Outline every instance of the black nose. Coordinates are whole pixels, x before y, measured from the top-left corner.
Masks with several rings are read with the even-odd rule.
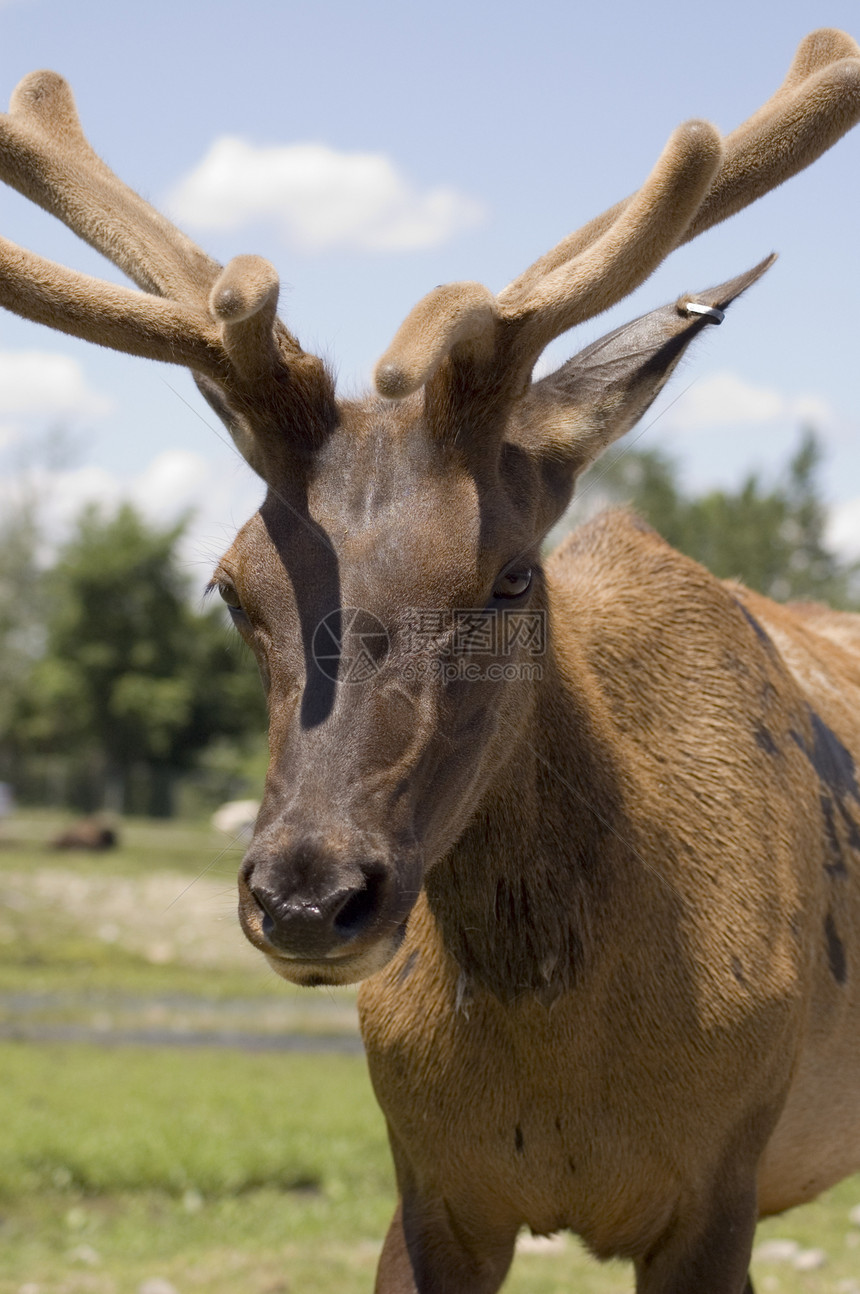
[[[291,957],[317,960],[330,956],[356,939],[371,926],[382,905],[385,881],[383,869],[377,864],[366,863],[350,869],[351,877],[306,887],[289,894],[269,867],[262,870],[262,875],[249,877],[249,891],[261,911],[261,929],[264,939],[276,950]]]

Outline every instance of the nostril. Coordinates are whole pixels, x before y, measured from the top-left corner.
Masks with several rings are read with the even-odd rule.
[[[371,931],[386,903],[386,868],[382,864],[366,862],[348,867],[348,876],[328,877],[328,884],[320,883],[297,891],[280,884],[273,884],[267,875],[252,879],[247,891],[256,908],[256,918],[248,925],[251,932],[284,955],[317,959],[334,955],[342,945],[350,943]]]
[[[275,942],[290,924],[297,925],[311,917],[313,923],[318,922],[320,914],[318,909],[310,905],[296,909],[284,902],[278,894],[261,885],[252,885],[249,890],[261,913],[261,932],[265,938],[271,942]]]
[[[260,886],[250,885],[249,888],[252,896],[264,915],[264,920],[272,924],[275,920],[274,909],[277,903],[276,896],[266,889]]]
[[[356,938],[370,922],[378,910],[384,886],[384,872],[374,870],[367,873],[364,886],[350,895],[344,902],[335,915],[333,925],[334,931],[344,939]]]

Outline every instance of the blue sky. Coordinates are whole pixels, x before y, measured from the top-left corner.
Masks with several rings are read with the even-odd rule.
[[[250,0],[237,4],[151,0],[144,7],[90,0],[0,0],[0,98],[35,67],[52,67],[70,79],[89,140],[123,178],[157,205],[178,213],[187,232],[221,261],[241,252],[258,252],[275,262],[282,279],[281,312],[305,345],[329,358],[349,394],[368,384],[372,365],[413,303],[437,283],[466,277],[499,289],[559,239],[641,183],[677,122],[699,115],[730,131],[777,87],[802,36],[819,25],[840,26],[860,38],[857,1],[785,0],[777,7],[723,0],[719,5],[652,3],[437,3],[428,5]],[[800,422],[814,420],[828,445],[825,483],[839,543],[860,553],[860,257],[857,252],[860,127],[808,171],[674,256],[626,303],[554,344],[546,362],[558,362],[628,317],[736,274],[776,249],[781,259],[719,329],[709,330],[639,443],[671,447],[695,486],[733,482],[753,467],[775,472],[796,444]],[[131,498],[163,521],[189,505],[199,510],[187,559],[205,570],[260,498],[261,487],[231,451],[184,371],[112,354],[26,323],[0,314],[0,462],[8,483],[27,459],[57,526],[89,498]],[[106,278],[120,276],[55,222],[4,189],[0,194],[1,233],[48,256]],[[55,425],[72,430],[68,462],[48,462],[42,438]]]

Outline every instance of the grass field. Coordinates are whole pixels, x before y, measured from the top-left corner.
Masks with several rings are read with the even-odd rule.
[[[130,824],[123,848],[112,855],[73,857],[45,853],[43,843],[54,823],[37,816],[8,825],[0,857],[0,1021],[8,1039],[0,1044],[0,1294],[355,1294],[370,1294],[378,1251],[394,1202],[384,1129],[360,1056],[269,1054],[179,1046],[124,1047],[106,1044],[131,1020],[186,1037],[236,1013],[257,1034],[276,1037],[277,1031],[353,1035],[355,1024],[352,994],[299,994],[271,976],[241,940],[232,915],[235,848],[204,872],[223,846],[206,829]],[[810,1207],[760,1227],[755,1275],[760,1294],[860,1294],[860,1180],[854,1179]],[[523,1239],[505,1294],[630,1294],[633,1279],[625,1264],[598,1266],[567,1236],[539,1244]],[[105,1046],[11,1040],[47,1023],[96,1028]]]

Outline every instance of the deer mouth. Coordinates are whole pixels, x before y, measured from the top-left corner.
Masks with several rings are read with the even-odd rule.
[[[381,969],[399,949],[420,884],[420,859],[416,856],[383,859],[366,855],[357,862],[314,855],[307,846],[273,855],[269,849],[250,847],[239,873],[239,919],[245,936],[266,958],[279,976],[299,985],[343,985],[357,982]]]
[[[273,970],[282,978],[301,987],[334,987],[355,984],[378,972],[389,962],[399,949],[405,936],[407,921],[405,920],[389,934],[369,947],[358,950],[346,949],[319,959],[308,959],[288,954],[265,951],[266,959]]]

